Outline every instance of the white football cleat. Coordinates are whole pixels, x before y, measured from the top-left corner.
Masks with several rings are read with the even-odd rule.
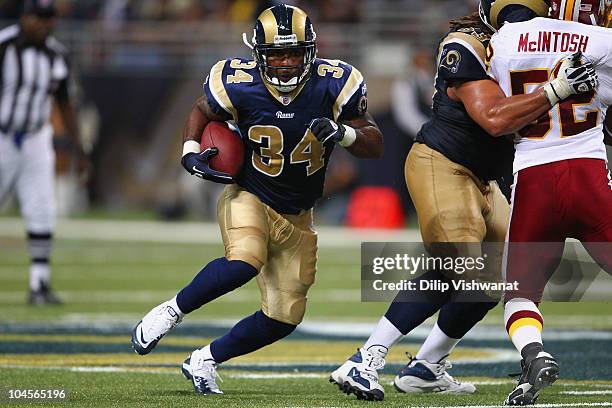
[[[395,378],[393,383],[395,388],[400,392],[409,393],[465,393],[469,394],[474,393],[476,389],[474,385],[469,383],[462,383],[452,377],[446,370],[452,367],[451,363],[444,359],[437,363],[431,363],[425,360],[419,360],[411,358],[407,365],[403,368]]]
[[[353,356],[337,369],[331,373],[329,381],[337,385],[339,389],[348,395],[352,393],[356,395],[358,399],[362,400],[381,401],[384,399],[384,389],[379,382],[378,371],[384,368],[385,364],[384,356],[386,355],[387,349],[382,346],[372,346],[368,349],[360,348]]]
[[[182,366],[182,373],[187,379],[192,381],[193,386],[196,393],[206,395],[223,394],[216,382],[218,375],[216,370],[217,364],[212,357],[209,350],[205,347],[201,349],[196,349],[184,362]]]
[[[173,308],[169,301],[161,304],[151,310],[136,326],[133,330],[131,342],[135,352],[141,355],[145,355],[149,353],[154,349],[161,338],[180,323],[182,319],[178,311]]]

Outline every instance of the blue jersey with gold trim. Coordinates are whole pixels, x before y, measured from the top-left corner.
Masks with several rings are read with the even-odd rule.
[[[433,113],[432,119],[423,125],[416,137],[416,141],[422,143],[443,154],[452,161],[468,168],[478,177],[485,180],[494,180],[508,173],[513,159],[513,144],[502,138],[493,138],[472,119],[461,102],[452,100],[447,93],[447,88],[457,82],[468,81],[489,80],[485,64],[485,50],[490,38],[488,34],[483,33],[477,28],[464,28],[448,32],[440,42],[437,60],[437,73],[432,107]]]
[[[254,61],[236,58],[219,61],[214,65],[204,84],[204,90],[213,113],[230,113],[245,143],[245,159],[243,168],[236,181],[241,186],[280,213],[295,214],[312,207],[322,193],[327,163],[334,147],[333,143],[321,144],[308,129],[310,122],[316,118],[325,117],[335,120],[347,120],[363,114],[367,107],[366,85],[360,72],[350,65],[338,60],[315,59],[310,79],[290,94],[282,94],[265,84]]]

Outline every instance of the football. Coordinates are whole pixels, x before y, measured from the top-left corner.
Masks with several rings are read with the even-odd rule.
[[[244,158],[244,146],[239,134],[231,130],[225,122],[211,121],[205,128],[202,135],[200,147],[202,151],[211,147],[216,147],[219,151],[217,155],[213,156],[210,161],[210,166],[212,169],[226,173],[234,177],[239,173],[242,167]]]

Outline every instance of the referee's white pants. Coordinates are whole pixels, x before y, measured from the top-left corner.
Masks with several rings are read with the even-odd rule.
[[[17,147],[13,140],[13,135],[0,133],[0,203],[4,202],[12,193],[16,194],[21,213],[25,221],[28,232],[37,233],[45,233],[52,232],[55,226],[55,216],[56,208],[54,192],[55,168],[55,155],[52,138],[53,130],[51,125],[47,124],[37,132],[26,134],[21,147]]]

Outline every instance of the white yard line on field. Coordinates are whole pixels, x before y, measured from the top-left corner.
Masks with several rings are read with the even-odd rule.
[[[48,322],[6,322],[6,324],[24,329],[30,327],[34,330],[42,325],[46,327],[60,326],[64,328],[73,328],[77,330],[83,328],[94,328],[103,332],[111,330],[130,330],[135,322],[141,317],[140,315],[121,313],[107,313],[101,314],[91,313],[70,313],[52,324]],[[300,324],[296,331],[309,335],[332,339],[336,338],[342,340],[367,338],[376,326],[376,322],[335,321],[307,320]],[[547,340],[561,341],[590,340],[612,340],[612,331],[600,330],[551,328],[545,331]],[[466,335],[465,339],[478,341],[495,340],[508,340],[507,334],[501,325],[481,325],[474,328]],[[204,328],[211,327],[229,329],[241,318],[207,319],[203,320],[191,319],[183,323],[181,327]],[[432,325],[426,324],[415,329],[404,338],[407,342],[421,341],[429,335]],[[235,298],[245,301],[250,300],[250,290]],[[147,291],[135,292],[137,297],[145,297]],[[106,294],[110,298],[110,291],[101,291],[98,295]],[[0,291],[0,299],[6,292]],[[1,305],[5,300],[0,300]]]
[[[126,304],[139,303],[150,304],[153,300],[171,298],[176,292],[172,290],[62,290],[57,291],[62,299],[69,303],[87,303],[100,302],[116,304]],[[359,302],[361,294],[360,289],[320,289],[308,298],[317,301],[324,301],[330,303]],[[260,293],[258,289],[242,289],[233,293],[232,296],[224,297],[222,301],[230,303],[238,303],[251,302],[260,300]],[[0,304],[13,304],[22,302],[25,294],[21,291],[0,291]]]
[[[217,223],[193,222],[177,222],[94,220],[79,220],[63,219],[58,221],[55,235],[60,238],[67,239],[136,242],[159,242],[221,244],[221,239]],[[387,242],[421,242],[420,234],[417,229],[383,230],[366,230],[335,227],[318,227],[318,244],[322,247],[359,248],[361,243],[378,241]],[[23,222],[20,218],[10,217],[0,217],[0,236],[20,238],[24,237],[24,229]]]
[[[582,396],[591,395],[612,395],[612,390],[598,390],[594,391],[564,391],[560,392],[560,394],[573,395],[578,395]]]
[[[164,374],[179,375],[179,371],[172,368],[164,369],[150,369],[143,367],[92,366],[38,366],[28,365],[0,364],[0,368],[20,369],[53,370],[87,373],[119,373],[134,372],[148,374]],[[226,373],[222,376],[230,378],[249,379],[280,379],[289,378],[304,379],[327,378],[329,374],[317,373]]]
[[[158,369],[142,367],[93,366],[41,366],[6,364],[0,364],[0,368],[22,369],[33,370],[55,370],[84,373],[131,373],[160,375],[181,375],[178,371],[171,368],[163,369]],[[324,379],[328,377],[328,373],[261,373],[239,372],[229,372],[225,371],[222,376],[229,378],[252,380],[295,379]],[[612,403],[606,402],[599,403],[597,402],[590,403],[582,402],[576,403],[564,403],[536,404],[533,408],[598,407],[611,407]],[[601,391],[563,391],[559,393],[564,394],[578,396],[587,396],[608,395],[612,394],[612,390],[603,390]],[[466,406],[413,407],[416,408],[498,408],[500,405],[468,405]],[[471,381],[475,385],[507,385],[513,381]],[[565,386],[576,386],[585,385],[578,382],[566,382],[558,385]],[[604,384],[590,384],[587,386],[611,386]]]

